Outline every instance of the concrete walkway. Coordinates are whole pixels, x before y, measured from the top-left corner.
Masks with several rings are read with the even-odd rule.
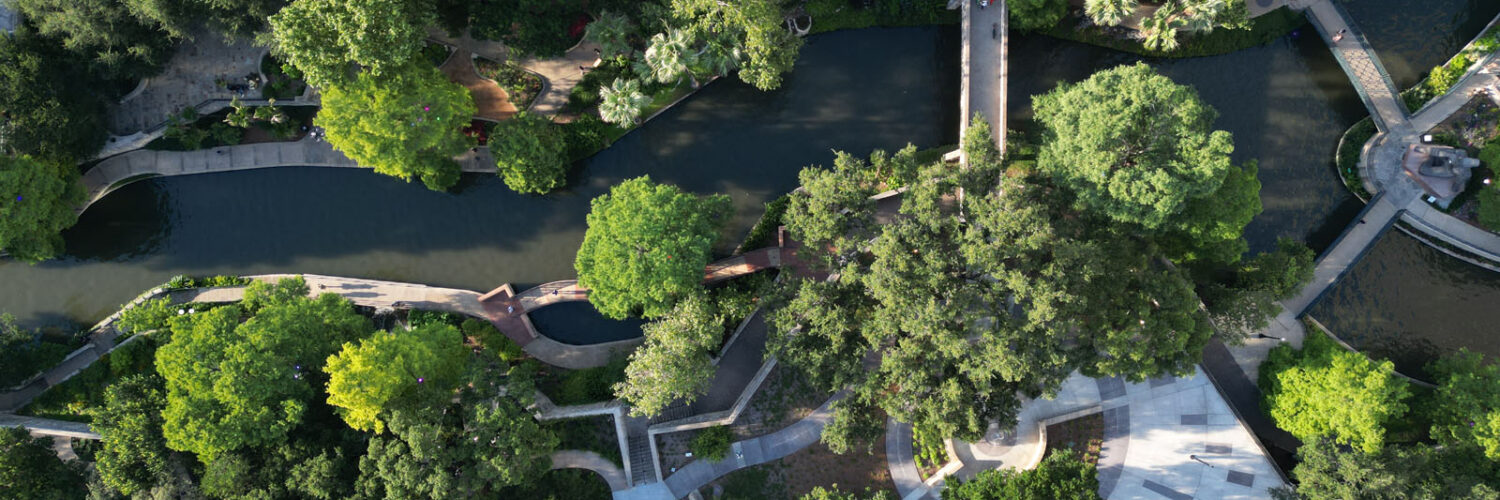
[[[80,213],[106,195],[131,181],[151,177],[201,174],[276,167],[319,167],[364,168],[324,141],[310,138],[292,142],[275,142],[230,146],[190,151],[169,151],[137,150],[107,158],[83,174],[81,181],[88,194],[86,203],[79,209]],[[493,174],[497,170],[487,148],[476,148],[456,158],[464,172]]]
[[[929,498],[929,493],[920,476],[914,457],[913,431],[911,425],[888,417],[886,425],[885,448],[889,470],[899,498],[904,499]]]
[[[628,482],[622,469],[607,459],[595,452],[578,450],[562,450],[554,452],[551,456],[552,469],[558,469],[573,468],[590,470],[602,476],[612,491],[621,491],[629,488]]]
[[[89,424],[83,423],[15,415],[7,413],[0,413],[0,427],[12,428],[19,427],[24,427],[34,435],[41,435],[70,438],[98,440],[102,437],[90,428]]]
[[[965,465],[954,474],[962,479],[983,470],[1004,467],[1031,469],[1038,463],[1047,444],[1045,426],[1098,412],[1105,423],[1099,466],[1100,496],[1113,499],[1166,498],[1245,499],[1267,497],[1266,489],[1287,484],[1208,377],[1198,370],[1192,376],[1181,378],[1166,376],[1134,384],[1118,378],[1093,379],[1074,373],[1063,384],[1054,398],[1028,401],[1022,408],[1013,434],[978,443],[953,442],[954,456]],[[941,478],[909,491],[901,490],[903,499],[934,497],[943,485]],[[893,476],[900,474],[910,450],[909,443],[897,443],[901,461],[891,460]],[[888,458],[891,453],[891,435],[888,427]]]
[[[1001,0],[982,10],[973,2],[963,2],[962,11],[963,24],[962,67],[963,72],[960,108],[960,138],[965,133],[974,114],[980,114],[991,125],[993,136],[999,151],[1005,152],[1006,104],[1008,74],[1006,54],[1008,39],[1008,15],[1006,2]]]

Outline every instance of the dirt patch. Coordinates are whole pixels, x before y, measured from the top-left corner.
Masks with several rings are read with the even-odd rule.
[[[835,454],[820,442],[781,459],[731,473],[705,486],[701,491],[705,498],[727,500],[795,499],[807,494],[815,487],[837,487],[845,492],[884,491],[894,492],[894,484],[891,480],[882,442],[870,444],[871,453],[863,453],[864,445],[857,446],[855,451],[842,455]]]
[[[687,453],[691,452],[691,442],[703,429],[691,430],[657,435],[657,444],[664,475],[669,475],[692,461],[700,459],[700,457],[688,457]],[[737,436],[736,441],[743,439]]]
[[[738,441],[774,432],[810,414],[831,397],[832,393],[818,390],[811,386],[804,374],[798,369],[778,363],[768,375],[743,412],[731,425]]]
[[[1102,413],[1093,414],[1049,425],[1046,430],[1047,440],[1046,456],[1052,455],[1056,450],[1069,449],[1088,463],[1097,465],[1103,438],[1103,425]]]
[[[558,450],[580,450],[596,452],[617,465],[623,467],[616,430],[612,415],[596,416],[546,421],[542,425],[552,431],[561,439]]]

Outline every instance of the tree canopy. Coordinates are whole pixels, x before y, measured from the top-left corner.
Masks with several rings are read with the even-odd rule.
[[[323,107],[316,117],[317,124],[325,128],[329,143],[363,166],[373,167],[376,172],[410,181],[417,177],[431,190],[446,190],[459,180],[461,169],[453,157],[464,152],[473,142],[461,132],[477,110],[466,88],[448,81],[436,68],[408,60],[410,64],[397,68],[387,68],[384,73],[364,72],[347,84],[332,85],[323,90]]]
[[[490,134],[488,147],[496,160],[500,174],[509,188],[520,193],[546,193],[562,186],[565,182],[569,164],[568,149],[565,132],[553,124],[547,117],[523,111],[497,124]]]
[[[205,460],[242,447],[274,445],[283,441],[287,433],[301,422],[310,402],[321,392],[321,366],[344,342],[365,336],[372,330],[368,320],[355,312],[349,301],[332,293],[309,299],[307,286],[301,278],[290,278],[273,285],[261,281],[251,284],[241,305],[226,305],[185,317],[184,321],[173,321],[169,340],[157,350],[156,369],[165,381],[167,400],[163,415],[163,434],[170,449],[193,452]]]
[[[591,202],[591,210],[586,219],[588,228],[575,260],[579,285],[590,290],[589,301],[606,317],[620,319],[636,313],[649,318],[666,314],[678,300],[700,290],[705,268],[710,261],[713,245],[730,210],[730,199],[725,195],[696,196],[671,185],[653,183],[647,175],[622,182]]]
[[[1473,446],[1483,450],[1486,457],[1492,460],[1500,460],[1500,367],[1493,363],[1484,363],[1482,355],[1462,349],[1457,353],[1443,358],[1431,365],[1440,383],[1431,434],[1440,443],[1450,446]]]
[[[862,160],[840,150],[836,155],[833,169],[805,168],[799,173],[801,189],[791,193],[785,218],[788,232],[792,237],[806,246],[819,249],[833,247],[843,249],[837,254],[847,254],[858,250],[859,245],[879,232],[874,217],[874,202],[868,198],[876,194],[876,186],[866,180],[870,166]]]
[[[1010,27],[1016,30],[1042,30],[1056,26],[1067,12],[1068,4],[1067,0],[1009,0],[1007,4]]]
[[[836,406],[834,421],[824,432],[824,441],[840,449],[879,422],[864,422],[877,406],[896,419],[962,439],[979,439],[990,421],[1012,421],[1021,404],[1016,394],[1041,395],[1055,389],[1075,368],[1091,376],[1118,375],[1134,380],[1192,370],[1211,331],[1186,275],[1159,257],[1161,251],[1151,241],[1111,232],[1109,225],[1090,224],[1092,217],[1072,211],[1066,193],[1026,175],[1004,176],[995,190],[1000,165],[985,124],[979,122],[963,143],[971,168],[963,172],[942,164],[925,167],[901,198],[900,215],[880,225],[873,240],[857,235],[864,223],[854,225],[843,255],[835,260],[836,281],[784,279],[782,292],[770,302],[768,346],[782,362],[802,369],[820,389],[833,390],[853,386],[854,394]],[[806,234],[816,226],[829,239],[842,227],[826,223],[810,208],[807,215],[788,211],[787,227]],[[827,209],[850,210],[843,219],[868,221],[870,206],[851,193]],[[805,245],[800,259],[816,258],[826,247]],[[810,188],[807,200],[834,199]],[[853,182],[827,183],[850,191]],[[954,194],[961,186],[968,195],[961,201]]]
[[[1240,234],[1251,218],[1260,210],[1254,169],[1243,170],[1231,164],[1232,139],[1229,133],[1210,129],[1217,112],[1200,101],[1193,89],[1176,84],[1147,66],[1139,63],[1101,71],[1079,83],[1061,85],[1050,93],[1035,97],[1034,106],[1045,135],[1038,157],[1038,167],[1076,194],[1078,207],[1118,222],[1136,225],[1149,233],[1165,232],[1175,244],[1164,245],[1179,259],[1209,258],[1222,262],[1234,262],[1243,250]]]
[[[0,36],[0,154],[27,155],[61,164],[69,164],[92,157],[103,145],[108,135],[104,125],[106,108],[98,88],[98,79],[88,69],[87,61],[59,47],[51,40],[39,36],[25,25],[9,36]]]
[[[83,202],[84,192],[77,180],[77,174],[73,166],[35,160],[26,156],[18,157],[0,154],[0,250],[19,260],[35,262],[50,258],[62,252],[64,244],[61,232],[75,223],[78,216],[76,210]]]
[[[1500,466],[1473,447],[1433,447],[1423,444],[1386,447],[1375,454],[1342,445],[1327,437],[1305,442],[1297,451],[1298,463],[1292,472],[1298,482],[1295,492],[1301,498],[1312,500],[1370,499],[1395,500],[1415,498],[1432,499],[1437,498],[1475,500],[1496,498],[1500,494],[1495,485],[1500,483]]]
[[[1004,500],[1097,499],[1099,484],[1095,465],[1082,461],[1073,451],[1063,450],[1049,455],[1036,469],[1021,471],[1010,468],[982,471],[971,480],[951,483],[942,491],[942,500]]]
[[[40,34],[59,39],[64,47],[90,60],[95,68],[112,77],[129,79],[150,76],[172,55],[173,37],[156,22],[138,15],[134,8],[153,2],[109,0],[15,0],[7,4],[35,26]]]
[[[1387,423],[1401,417],[1407,410],[1406,399],[1411,393],[1405,381],[1393,375],[1391,361],[1373,362],[1360,353],[1345,350],[1320,333],[1314,332],[1305,339],[1303,349],[1297,350],[1287,345],[1276,346],[1261,367],[1261,385],[1267,410],[1278,426],[1307,443],[1326,435],[1338,443],[1375,454],[1384,446]]]
[[[360,459],[355,498],[367,499],[406,498],[452,498],[471,495],[496,488],[526,484],[550,469],[549,455],[560,441],[551,431],[538,424],[527,410],[511,397],[498,395],[489,380],[477,371],[471,371],[457,404],[438,404],[428,408],[394,411],[389,418],[390,437],[378,436],[370,440],[367,454]]]
[[[719,347],[724,332],[715,307],[703,294],[692,294],[685,297],[661,319],[643,326],[645,343],[630,354],[625,381],[615,385],[616,395],[631,404],[632,415],[656,415],[678,398],[690,403],[708,390],[716,371],[711,356]]]
[[[716,0],[671,0],[672,14],[691,32],[703,38],[714,36],[725,36],[737,41],[743,55],[740,65],[740,79],[762,90],[774,90],[780,86],[783,73],[791,71],[803,41],[786,30],[780,1],[774,0],[747,0],[736,2],[723,2]]]
[[[68,500],[85,497],[84,480],[78,468],[61,461],[52,448],[51,439],[31,437],[25,428],[8,428],[0,428],[0,485],[4,485],[7,497],[23,500]]]
[[[356,430],[383,433],[386,427],[381,415],[391,409],[420,399],[423,394],[446,396],[460,379],[468,353],[458,328],[442,323],[431,323],[403,332],[379,332],[356,343],[346,342],[340,352],[329,357],[323,369],[329,376],[328,389],[328,403],[338,408],[345,421]]]
[[[127,496],[150,489],[163,481],[170,473],[171,453],[162,437],[162,412],[165,400],[162,388],[163,381],[154,374],[140,374],[124,378],[105,388],[105,405],[92,414],[91,428],[103,437],[102,447],[95,458],[95,464],[103,483]]]
[[[365,73],[384,80],[390,72],[407,73],[406,66],[423,47],[427,27],[435,23],[436,19],[433,2],[421,0],[296,0],[270,17],[270,45],[276,53],[302,72],[307,82],[318,87],[327,87],[347,82],[355,66]],[[392,86],[398,96],[417,89]],[[389,120],[400,123],[404,120]]]

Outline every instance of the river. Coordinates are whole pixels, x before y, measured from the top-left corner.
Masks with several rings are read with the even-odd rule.
[[[698,193],[721,192],[731,195],[737,209],[720,249],[726,252],[761,214],[761,204],[795,187],[800,167],[831,161],[833,148],[864,154],[875,148],[897,149],[910,141],[923,148],[956,142],[959,35],[953,26],[830,33],[809,38],[796,67],[780,90],[762,93],[733,79],[721,79],[580,165],[568,189],[541,197],[512,194],[496,177],[469,175],[453,193],[437,193],[369,172],[342,169],[284,168],[149,180],[127,186],[94,205],[66,235],[68,252],[63,258],[36,265],[0,263],[0,310],[14,313],[26,324],[87,324],[100,319],[143,290],[176,275],[249,274],[301,272],[415,282],[485,291],[507,282],[520,286],[573,277],[572,258],[583,236],[588,201],[623,179],[645,174]],[[1271,248],[1278,237],[1292,237],[1322,249],[1340,232],[1361,206],[1341,186],[1330,161],[1341,131],[1365,114],[1348,81],[1310,26],[1268,45],[1218,57],[1147,61],[1178,82],[1191,85],[1221,113],[1215,125],[1235,134],[1237,161],[1259,160],[1264,210],[1246,230],[1253,251]],[[1139,60],[1127,54],[1040,36],[1012,36],[1010,108],[1017,120],[1029,116],[1029,97],[1097,70]],[[1435,64],[1474,34],[1474,22],[1452,13],[1476,11],[1469,0],[1364,0],[1348,5],[1360,23],[1373,11],[1386,16],[1364,27],[1375,46],[1414,35],[1399,21],[1404,11],[1448,11],[1446,30],[1473,29],[1442,40],[1403,42],[1381,53],[1412,67]],[[631,334],[635,323],[602,323],[587,307],[543,318],[548,329],[620,330],[599,334],[602,341]],[[1424,258],[1411,249],[1370,254],[1396,260],[1380,269],[1430,275],[1468,266],[1457,261]],[[1357,298],[1389,273],[1336,286]],[[1411,335],[1430,336],[1445,331],[1444,323],[1410,322]],[[1365,314],[1341,310],[1319,316],[1326,324]],[[1414,315],[1397,304],[1380,302],[1381,314]],[[1354,300],[1355,311],[1369,311],[1375,303]],[[1499,280],[1478,287],[1500,292]]]

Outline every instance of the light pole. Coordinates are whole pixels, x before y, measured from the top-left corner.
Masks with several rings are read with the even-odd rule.
[[[1261,333],[1257,333],[1255,338],[1266,339],[1274,339],[1281,342],[1285,342],[1286,340],[1285,338],[1281,337],[1272,336]]]

